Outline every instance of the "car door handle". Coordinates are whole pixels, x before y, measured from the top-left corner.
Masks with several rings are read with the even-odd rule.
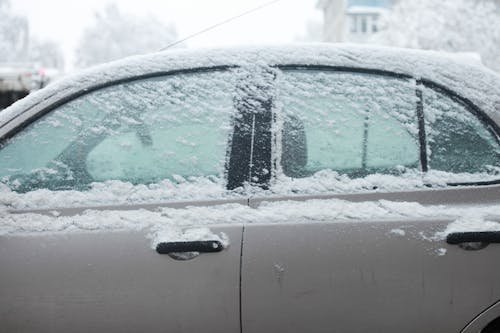
[[[456,245],[464,243],[500,243],[500,231],[484,231],[480,232],[457,232],[448,234],[445,241],[449,244]]]
[[[219,241],[215,240],[210,240],[206,241],[188,241],[166,242],[162,242],[156,245],[156,249],[157,253],[162,254],[180,253],[187,252],[213,253],[222,251],[224,248],[223,244]]]

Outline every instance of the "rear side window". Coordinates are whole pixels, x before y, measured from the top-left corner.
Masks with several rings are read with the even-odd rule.
[[[30,125],[4,145],[0,152],[0,177],[13,188],[25,191],[39,188],[60,189],[78,189],[97,181],[117,180],[140,184],[147,184],[164,180],[178,181],[201,176],[220,180],[224,177],[228,138],[230,137],[233,112],[234,85],[231,72],[218,72],[185,74],[140,80],[108,87],[82,96],[58,108]]]
[[[371,74],[312,70],[286,70],[278,79],[278,105],[283,123],[281,164],[283,172],[286,176],[297,178],[309,176],[321,170],[328,169],[354,177],[375,173],[394,174],[405,168],[418,168],[420,163],[417,119],[416,114],[417,101],[414,81]]]
[[[425,87],[423,91],[424,101],[424,114],[426,126],[427,144],[427,150],[429,169],[457,173],[478,173],[485,172],[498,174],[500,166],[500,148],[498,140],[494,133],[488,129],[488,125],[480,121],[465,103],[440,91]]]

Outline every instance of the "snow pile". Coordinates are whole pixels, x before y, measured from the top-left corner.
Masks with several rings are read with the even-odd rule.
[[[307,178],[292,178],[281,175],[271,189],[276,194],[290,194],[295,193],[312,194],[316,194],[332,192],[337,193],[348,193],[378,190],[399,190],[425,187],[425,183],[421,173],[417,172],[410,172],[399,176],[375,174],[362,178],[350,179],[347,175],[343,175],[331,170],[322,170]]]
[[[63,232],[86,231],[128,230],[142,230],[151,225],[165,223],[160,214],[144,210],[126,211],[93,211],[89,210],[75,216],[59,216],[59,213],[55,211],[50,215],[46,215],[30,213],[22,214],[9,214],[4,212],[0,217],[0,235],[25,234],[38,233],[42,232],[47,233]]]
[[[251,196],[267,197],[270,195],[323,194],[369,193],[378,192],[403,191],[430,188],[445,188],[447,183],[453,183],[495,180],[499,176],[484,174],[455,174],[438,171],[430,171],[425,174],[415,170],[406,170],[400,175],[390,175],[374,174],[361,178],[352,179],[345,175],[329,170],[322,170],[307,178],[291,178],[280,174],[269,190],[247,186],[231,191],[227,191],[223,180],[217,177],[191,177],[187,179],[178,176],[177,182],[165,180],[158,183],[146,185],[134,185],[128,182],[114,181],[108,181],[100,183],[92,183],[90,189],[85,191],[68,190],[62,191],[52,191],[45,189],[41,189],[25,193],[17,193],[4,184],[0,184],[0,210],[58,209],[67,208],[94,208],[111,205],[134,205],[236,199],[245,199]]]
[[[449,224],[445,231],[440,235],[444,235],[443,236],[451,233],[462,232],[472,232],[495,231],[500,231],[500,222],[496,222],[491,220],[485,219],[485,217],[480,214],[467,214],[454,221],[453,223]],[[500,207],[497,207],[496,215],[500,214]],[[500,221],[500,219],[497,220]]]
[[[92,183],[90,189],[86,191],[69,190],[65,191],[53,191],[41,189],[22,194],[13,191],[5,185],[0,184],[0,207],[11,209],[61,208],[66,207],[90,207],[94,206],[155,203],[170,201],[185,201],[218,199],[241,198],[243,192],[235,191],[227,192],[221,180],[215,177],[192,177],[188,179],[178,178],[178,183],[166,180],[151,185],[134,185],[128,182],[114,181],[108,181],[100,183]]]
[[[331,170],[322,170],[307,178],[291,178],[280,174],[270,190],[275,194],[280,195],[287,195],[299,193],[304,194],[314,194],[337,193],[341,194],[350,193],[364,193],[376,191],[382,192],[411,190],[429,188],[443,188],[452,183],[477,182],[491,181],[499,178],[495,171],[493,174],[479,173],[474,174],[470,173],[451,173],[435,170],[424,173],[417,170],[404,169],[400,175],[373,174],[360,178],[351,178],[343,173],[343,175]],[[263,191],[260,195],[267,196]]]
[[[257,223],[337,223],[354,222],[358,223],[389,220],[409,220],[417,218],[440,218],[453,221],[444,232],[437,234],[432,240],[443,239],[449,232],[487,230],[491,231],[500,230],[500,223],[491,221],[500,220],[500,204],[485,206],[426,206],[413,202],[395,202],[386,200],[362,202],[352,202],[335,199],[319,200],[293,201],[264,202],[256,208],[238,204],[229,204],[204,207],[189,207],[181,209],[169,208],[162,208],[155,211],[138,210],[124,211],[102,211],[88,210],[79,215],[71,216],[60,216],[55,212],[49,216],[29,213],[21,214],[0,213],[0,235],[25,234],[43,232],[99,231],[112,230],[150,230],[153,239],[183,239],[191,234],[184,235],[182,230],[192,227],[201,228],[217,225],[241,225]],[[204,232],[198,232],[205,240]],[[394,234],[402,234],[397,229]]]

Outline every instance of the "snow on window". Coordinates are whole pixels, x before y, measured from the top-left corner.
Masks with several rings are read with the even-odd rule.
[[[388,174],[399,174],[402,169],[419,169],[419,151],[416,106],[415,84],[410,80],[400,79],[369,74],[311,70],[286,71],[280,78],[278,85],[279,112],[282,112],[283,131],[281,139],[282,148],[281,165],[285,176],[296,178],[309,177],[322,170],[331,170],[350,177],[360,177],[375,173]]]
[[[188,180],[192,177],[210,177],[216,182],[222,182],[228,140],[231,133],[231,119],[233,115],[234,75],[227,72],[212,72],[168,76],[141,80],[112,86],[87,94],[60,107],[25,129],[0,150],[0,175],[3,181],[15,189],[25,191],[43,188],[54,189],[85,189],[90,183],[114,180],[136,184],[150,184],[165,180],[176,182]]]
[[[500,144],[494,134],[488,130],[488,124],[480,121],[465,104],[438,91],[428,88],[424,88],[424,115],[426,123],[429,169],[455,173],[483,173],[484,180],[500,178]],[[468,178],[463,178],[461,182],[467,182]]]

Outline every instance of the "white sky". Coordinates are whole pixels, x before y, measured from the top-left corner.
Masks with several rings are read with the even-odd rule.
[[[192,39],[187,42],[188,47],[204,47],[261,43],[281,43],[292,42],[301,36],[305,35],[308,21],[321,21],[321,12],[316,9],[317,0],[282,0],[261,10],[250,14],[237,20]],[[102,9],[112,0],[11,0],[12,10],[29,18],[31,34],[44,39],[49,39],[59,42],[62,46],[66,57],[67,67],[71,67],[74,56],[74,49],[85,27],[92,22],[94,12]],[[268,2],[267,0],[114,0],[120,9],[124,12],[140,15],[150,14],[175,25],[179,38],[192,34],[221,21]]]

